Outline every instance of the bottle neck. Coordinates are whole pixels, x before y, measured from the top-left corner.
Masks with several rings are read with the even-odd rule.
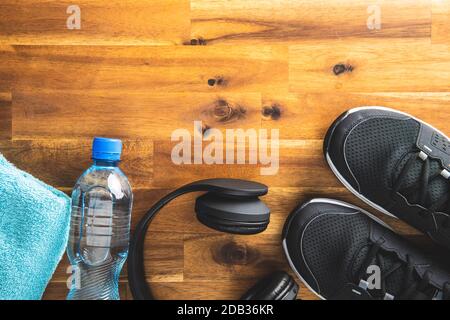
[[[104,167],[117,167],[119,164],[120,160],[114,160],[116,161],[111,160],[95,159],[93,159],[94,164],[95,166]]]

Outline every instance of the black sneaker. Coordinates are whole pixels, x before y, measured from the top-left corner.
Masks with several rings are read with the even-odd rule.
[[[373,299],[450,299],[450,274],[440,267],[435,262],[393,231],[383,222],[362,209],[340,201],[328,199],[313,199],[294,210],[285,224],[283,235],[283,248],[292,268],[309,289],[323,299],[348,299],[352,300]]]
[[[384,213],[401,219],[430,236],[438,243],[450,249],[450,141],[445,135],[429,125],[407,114],[382,107],[363,107],[350,110],[341,115],[332,125],[326,136],[324,144],[324,153],[329,166],[342,183],[355,195],[373,207]]]

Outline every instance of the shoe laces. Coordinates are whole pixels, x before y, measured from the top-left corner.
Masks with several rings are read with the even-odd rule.
[[[441,197],[431,204],[431,198],[429,189],[430,183],[436,179],[443,177],[443,172],[448,172],[445,170],[431,175],[430,170],[430,160],[426,154],[421,151],[415,154],[415,156],[410,157],[402,169],[396,180],[394,182],[392,190],[392,194],[399,192],[409,199],[425,208],[419,213],[423,216],[430,212],[433,213],[440,211],[450,213],[450,196],[448,192],[444,193]],[[403,186],[409,171],[417,159],[423,160],[419,183],[413,185],[408,187]],[[448,228],[450,227],[450,217],[447,217],[443,223],[443,227]]]
[[[359,281],[366,278],[367,272],[369,266],[375,264],[379,266],[382,273],[380,280],[381,287],[379,291],[372,290],[371,293],[376,299],[382,299],[388,296],[392,296],[386,291],[386,283],[389,279],[396,271],[401,270],[403,271],[402,287],[394,298],[398,300],[431,300],[435,297],[438,290],[430,284],[431,278],[431,272],[426,270],[421,278],[417,273],[416,274],[413,262],[410,256],[406,254],[406,261],[397,258],[395,263],[391,267],[386,270],[381,270],[381,268],[384,264],[385,254],[387,254],[381,246],[381,242],[372,243],[370,249],[357,273],[357,281]],[[450,300],[450,283],[445,283],[442,290],[442,300]]]

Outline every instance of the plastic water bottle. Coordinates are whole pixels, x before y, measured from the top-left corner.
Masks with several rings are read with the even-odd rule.
[[[67,251],[68,257],[71,264],[72,274],[69,281],[70,289],[67,299],[74,300],[111,299],[119,300],[118,283],[120,272],[127,257],[130,233],[130,222],[133,198],[132,191],[127,178],[118,166],[122,149],[122,142],[116,139],[94,138],[92,154],[93,164],[78,180],[72,192],[72,206],[70,236]]]

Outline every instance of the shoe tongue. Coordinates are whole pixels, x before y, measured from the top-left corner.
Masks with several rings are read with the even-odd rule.
[[[403,196],[405,196],[410,203],[417,203],[419,200],[420,188],[423,166],[424,161],[419,158],[416,153],[410,153],[403,158],[395,169],[394,174],[394,181],[396,181],[404,167],[410,158],[414,158],[414,161],[408,171],[405,172],[403,179],[403,183],[400,192]],[[446,193],[450,192],[448,181],[442,177],[439,177],[429,182],[427,189],[432,203],[443,197]],[[439,161],[434,159],[429,158],[430,164],[430,172],[429,177],[440,173],[442,169]],[[413,186],[414,184],[418,188],[408,195],[402,192],[403,189]]]

